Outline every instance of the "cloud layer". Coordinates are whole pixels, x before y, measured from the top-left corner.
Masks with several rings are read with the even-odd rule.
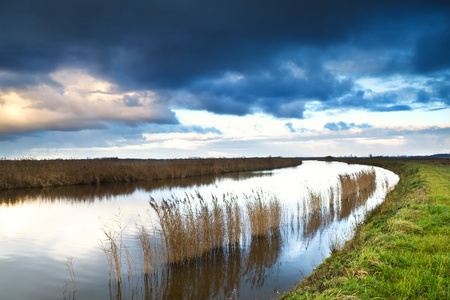
[[[166,1],[72,0],[64,1],[2,0],[0,4],[0,69],[0,140],[14,141],[20,136],[34,136],[56,131],[105,130],[116,133],[115,141],[124,133],[142,140],[145,134],[169,133],[205,134],[206,140],[224,134],[214,123],[201,127],[183,123],[176,110],[208,111],[216,115],[248,116],[262,114],[284,120],[284,129],[296,134],[312,132],[304,126],[295,125],[292,120],[304,120],[322,112],[337,114],[350,111],[359,111],[379,113],[407,112],[448,109],[450,103],[450,2],[435,0],[392,0],[364,1],[342,0],[256,1]],[[329,131],[365,130],[373,127],[364,122],[335,119],[321,124]]]
[[[306,103],[319,100],[326,109],[340,106],[377,111],[411,110],[414,96],[419,95],[418,104],[437,102],[447,105],[449,100],[448,71],[450,64],[448,49],[450,45],[450,4],[445,1],[279,1],[276,5],[270,1],[228,1],[224,3],[197,1],[88,1],[23,1],[9,0],[0,3],[0,20],[4,29],[0,34],[0,87],[4,89],[26,88],[51,82],[50,74],[62,69],[81,68],[93,77],[113,83],[123,93],[131,91],[152,91],[160,96],[165,105],[206,110],[220,114],[246,115],[258,110],[275,116],[303,118]],[[400,99],[400,93],[405,93],[404,89],[367,95],[370,91],[355,84],[355,80],[362,76],[393,76],[399,74],[406,77],[427,76],[428,80],[419,87],[411,85],[407,94],[412,99]],[[131,107],[134,100],[126,98]]]

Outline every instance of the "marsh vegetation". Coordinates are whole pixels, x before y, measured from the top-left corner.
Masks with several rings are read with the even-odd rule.
[[[264,158],[222,158],[200,159],[169,159],[165,160],[149,159],[144,160],[134,159],[119,159],[113,158],[97,159],[39,160],[27,158],[12,160],[0,159],[0,189],[5,189],[39,187],[106,183],[159,180],[181,178],[206,175],[214,175],[235,172],[263,170],[268,170],[278,168],[297,166],[302,163],[301,159],[274,157]]]
[[[352,211],[364,205],[376,187],[376,177],[374,169],[370,169],[351,174],[339,174],[339,185],[328,189],[326,194],[310,192],[302,207],[300,203],[296,203],[296,209],[290,210],[282,204],[275,194],[259,189],[249,194],[236,195],[231,193],[225,193],[219,196],[213,194],[206,196],[197,191],[180,197],[173,196],[168,199],[150,199],[149,204],[157,220],[148,224],[137,224],[137,238],[143,260],[141,271],[141,282],[144,282],[144,294],[154,294],[162,275],[192,268],[201,269],[203,264],[224,260],[233,265],[241,265],[242,254],[247,253],[244,260],[247,265],[244,271],[237,268],[238,276],[243,272],[248,275],[256,270],[247,267],[257,263],[264,267],[249,277],[257,284],[262,284],[266,268],[272,265],[278,256],[276,250],[273,256],[268,254],[273,250],[280,249],[282,242],[292,233],[300,234],[306,239],[324,225],[348,217]],[[115,295],[122,294],[122,276],[120,266],[125,266],[130,270],[134,267],[130,264],[132,260],[122,241],[123,227],[119,217],[114,227],[103,227],[105,238],[102,249],[106,253],[111,273],[117,275],[110,278],[110,285],[115,286]],[[344,240],[351,237],[335,234],[329,245],[331,253],[341,250]],[[139,288],[134,285],[130,271],[127,276],[131,290]],[[231,284],[228,294],[238,286]],[[157,293],[166,294],[163,290]],[[237,271],[228,270],[232,273]]]

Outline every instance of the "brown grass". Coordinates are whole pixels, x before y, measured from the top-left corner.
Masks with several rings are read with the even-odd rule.
[[[122,276],[123,278],[123,274],[122,266],[125,264],[128,268],[128,278],[133,294],[134,290],[133,269],[133,262],[128,249],[123,242],[123,233],[126,228],[122,223],[122,215],[119,207],[118,213],[115,216],[114,225],[103,223],[102,226],[102,230],[105,237],[105,241],[100,241],[100,246],[106,255],[109,266],[109,284],[111,289],[113,282],[117,282],[116,291],[117,295],[122,295],[123,283]],[[114,281],[111,275],[114,274]]]
[[[252,237],[264,236],[268,234],[271,229],[279,227],[281,222],[282,210],[281,204],[278,198],[274,195],[270,195],[260,190],[252,192],[253,194],[245,196],[246,200],[246,206],[250,224],[250,229]]]
[[[157,250],[152,242],[152,234],[143,224],[138,227],[138,239],[140,246],[142,250],[144,260],[143,267],[143,274],[153,274],[153,268],[157,263]]]
[[[225,207],[227,232],[227,237],[228,239],[227,244],[230,246],[234,246],[238,244],[241,238],[241,234],[243,233],[242,224],[243,224],[242,219],[242,214],[241,209],[238,203],[238,197],[232,194],[228,193],[223,195],[223,202]]]
[[[194,194],[187,194],[181,198],[163,199],[160,203],[151,197],[150,204],[158,218],[160,226],[158,233],[161,240],[162,261],[176,264],[185,262],[189,263],[205,255],[212,253],[224,247],[236,247],[240,241],[245,239],[245,227],[247,223],[243,217],[238,197],[232,193],[223,194],[222,200],[212,194],[210,199],[206,199],[199,192]],[[252,194],[244,196],[250,227],[250,235],[254,237],[267,235],[271,230],[280,226],[282,211],[281,203],[276,197],[260,191],[256,191]],[[144,254],[144,273],[150,273],[152,269],[152,259],[147,256],[152,254],[148,232],[141,228],[139,238]]]
[[[160,232],[163,242],[163,251],[165,254],[165,260],[172,263],[187,261],[200,257],[208,252],[226,245],[231,245],[236,243],[236,235],[241,231],[233,225],[225,221],[225,217],[230,217],[240,225],[240,216],[236,206],[234,198],[226,199],[224,195],[225,209],[219,202],[218,197],[212,196],[211,201],[207,202],[199,192],[193,194],[187,194],[182,198],[163,199],[159,204],[153,197],[150,201],[151,206],[157,214],[161,228]],[[237,211],[237,215],[229,216]]]
[[[267,158],[252,158],[184,159],[157,160],[153,159],[140,160],[134,159],[116,159],[112,158],[104,159],[58,160],[38,160],[32,159],[0,160],[0,189],[58,186],[67,185],[123,182],[183,178],[204,175],[220,174],[239,171],[245,171],[266,170],[278,168],[296,166],[301,164],[301,160],[293,158],[269,157]]]

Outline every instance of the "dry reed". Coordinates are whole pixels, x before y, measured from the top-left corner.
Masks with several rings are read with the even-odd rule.
[[[129,251],[123,241],[123,233],[126,228],[122,223],[122,215],[119,207],[118,213],[115,216],[115,221],[114,219],[115,226],[106,223],[102,221],[102,230],[105,237],[105,241],[100,241],[100,246],[106,255],[109,267],[109,283],[111,289],[113,280],[112,275],[114,273],[114,279],[117,284],[117,295],[121,297],[122,295],[123,284],[122,275],[122,266],[124,263],[127,267],[128,277],[133,294],[134,290],[133,265],[134,265]]]
[[[221,198],[214,195],[207,197],[198,192],[159,201],[151,198],[149,202],[158,217],[159,227],[151,230],[142,225],[138,226],[138,239],[144,258],[143,271],[146,296],[152,294],[154,281],[164,274],[165,268],[173,270],[183,269],[192,264],[195,272],[200,270],[199,265],[210,260],[219,260],[225,255],[236,256],[238,265],[256,286],[262,283],[267,275],[263,272],[255,272],[254,265],[270,266],[272,261],[276,261],[282,237],[280,227],[284,213],[280,201],[276,196],[262,190],[258,190],[243,196],[244,211],[240,205],[239,197],[231,193],[223,194]],[[371,170],[350,175],[346,174],[339,176],[341,188],[329,188],[328,193],[329,199],[325,199],[323,194],[310,191],[309,198],[296,206],[297,216],[297,230],[302,232],[305,237],[312,236],[320,227],[338,217],[334,210],[343,208],[342,202],[348,202],[346,206],[353,208],[367,200],[375,187],[375,171]],[[120,230],[113,231],[109,226],[102,226],[107,240],[102,246],[107,256],[111,272],[121,275],[122,255],[128,255],[125,247],[122,243],[122,233],[124,229],[120,222],[116,221]],[[330,237],[329,244],[331,251],[337,251],[342,248],[344,238]],[[251,255],[246,258],[240,254],[245,247],[242,242],[246,242],[245,233],[251,233],[250,246]],[[236,286],[235,279],[243,274],[238,273],[228,277],[229,287]],[[265,261],[257,261],[253,252],[264,253],[261,257]],[[154,271],[159,262],[166,267],[159,271]],[[216,282],[207,275],[205,281],[209,280],[212,285],[216,286]],[[131,259],[127,259],[129,273],[131,273]],[[230,274],[237,266],[229,267]],[[117,277],[119,292],[121,279]],[[208,269],[204,274],[211,274],[212,270]],[[291,225],[295,218],[291,214]],[[192,289],[193,297],[197,290]],[[304,223],[300,227],[300,218]],[[120,220],[120,212],[116,217]],[[340,198],[335,192],[341,193]],[[162,297],[170,298],[169,294]],[[158,293],[155,298],[161,298]],[[356,190],[350,191],[351,186]],[[245,210],[247,216],[242,215]],[[166,276],[175,276],[171,273]]]
[[[143,254],[144,263],[143,264],[143,273],[147,275],[153,273],[154,257],[158,257],[153,255],[153,248],[152,243],[151,234],[145,226],[141,225],[139,226],[138,227],[138,240],[140,244]]]
[[[250,224],[251,235],[256,237],[261,236],[267,235],[270,231],[272,229],[280,226],[282,211],[281,203],[278,198],[274,195],[270,195],[266,193],[261,190],[256,190],[258,191],[253,191],[253,194],[245,196],[246,200],[246,206]]]
[[[233,246],[238,244],[241,238],[242,228],[242,218],[241,209],[238,203],[238,197],[232,194],[223,194],[223,202],[225,207],[227,232],[227,236],[228,240],[227,244],[230,246]]]
[[[58,186],[67,185],[123,182],[183,178],[204,175],[210,175],[241,171],[247,171],[266,170],[278,168],[296,166],[301,164],[301,160],[293,158],[269,157],[267,158],[251,158],[183,159],[160,160],[152,159],[141,160],[135,159],[122,159],[112,158],[96,159],[40,160],[25,158],[13,160],[0,159],[0,189]]]
[[[188,261],[201,256],[210,251],[224,246],[227,235],[227,227],[225,223],[224,209],[219,203],[217,198],[213,196],[210,203],[206,202],[200,192],[193,195],[186,194],[183,198],[164,199],[159,203],[151,197],[150,204],[156,213],[158,217],[160,225],[160,232],[163,242],[166,261],[173,263]]]
[[[206,199],[199,192],[192,194],[186,194],[181,198],[163,199],[159,203],[152,197],[150,203],[158,218],[160,227],[158,232],[161,240],[161,250],[164,254],[163,261],[172,263],[190,262],[223,247],[235,247],[240,241],[245,239],[245,224],[241,208],[238,202],[238,197],[230,193],[224,194],[221,202],[216,195],[211,195],[210,199]],[[268,234],[270,230],[279,226],[281,221],[282,209],[280,202],[276,197],[262,191],[257,191],[252,194],[244,196],[247,210],[251,236],[262,236]],[[142,228],[138,236],[144,248],[149,250],[148,241],[148,233]],[[144,273],[151,273],[150,258],[144,258]],[[144,256],[152,251],[144,250]]]

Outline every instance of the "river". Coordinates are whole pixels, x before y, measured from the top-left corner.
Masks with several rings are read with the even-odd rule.
[[[350,238],[355,225],[363,219],[365,214],[383,201],[387,192],[397,184],[398,178],[394,173],[380,168],[334,162],[305,161],[301,166],[270,171],[248,172],[167,181],[75,186],[35,189],[0,191],[0,299],[70,299],[74,296],[79,299],[270,299],[290,289],[330,255],[332,241],[340,241]],[[138,225],[147,225],[152,228],[158,228],[158,219],[149,204],[150,197],[158,201],[199,193],[207,198],[211,195],[221,196],[230,192],[242,201],[244,195],[250,195],[256,191],[264,191],[277,197],[283,205],[283,217],[281,226],[266,237],[252,238],[248,236],[242,239],[238,246],[231,248],[225,247],[189,263],[179,265],[171,264],[160,265],[151,277],[143,277],[142,272],[143,258],[137,241]],[[109,267],[107,258],[99,244],[106,239],[101,225],[117,226],[118,214],[123,228],[123,244],[127,249],[131,263],[123,263],[123,284],[120,291],[109,280]],[[376,188],[362,201],[339,203],[340,187],[339,174],[355,174],[363,170],[373,170],[376,175]],[[307,206],[311,195],[322,195],[320,214],[311,215]],[[72,268],[67,267],[68,258],[72,258]],[[132,272],[132,281],[128,274],[129,266]],[[335,200],[336,205],[327,206]],[[72,283],[76,286],[74,295]]]

